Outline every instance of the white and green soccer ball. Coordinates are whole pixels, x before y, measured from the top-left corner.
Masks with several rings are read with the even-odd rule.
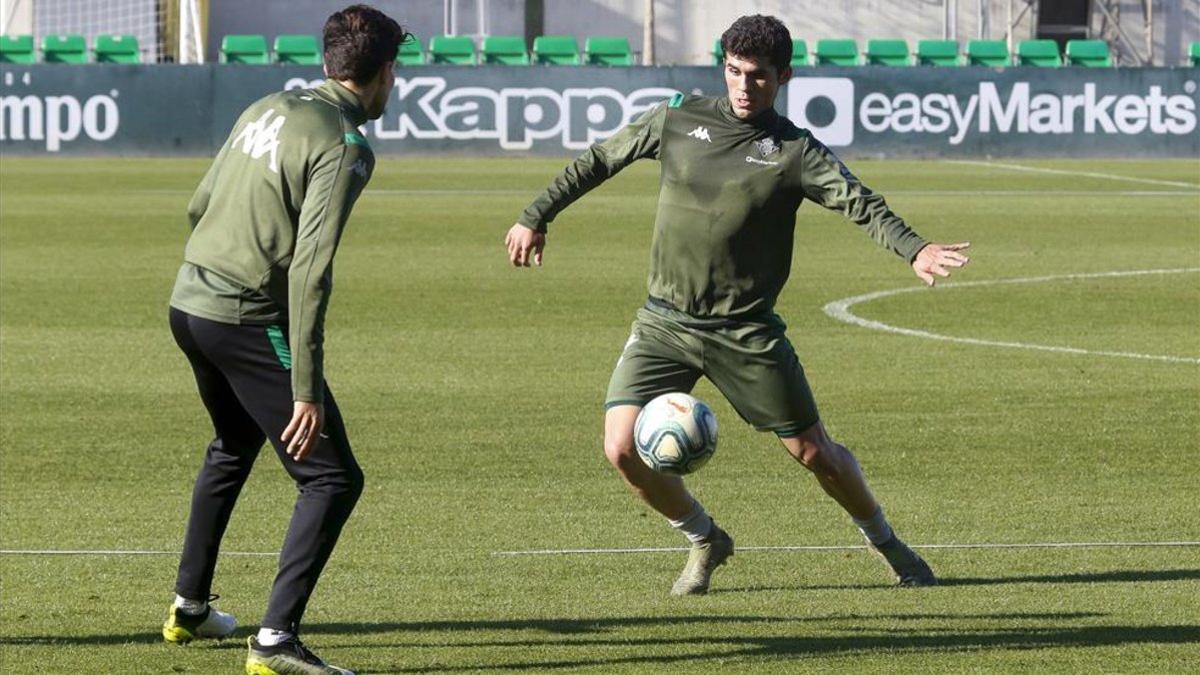
[[[640,457],[647,466],[656,471],[667,474],[682,475],[691,473],[703,466],[713,455],[717,446],[718,434],[716,417],[707,404],[687,394],[681,393],[668,393],[655,398],[644,407],[637,418],[634,431],[635,446]]]

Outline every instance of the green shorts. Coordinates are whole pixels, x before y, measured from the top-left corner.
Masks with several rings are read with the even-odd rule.
[[[701,375],[706,376],[730,402],[741,417],[760,431],[772,431],[782,437],[796,436],[819,421],[818,412],[801,364],[784,332],[786,325],[776,315],[714,328],[690,327],[650,309],[639,309],[630,336],[612,375],[606,396],[605,409],[621,405],[643,405],[659,395],[671,392],[690,392]]]

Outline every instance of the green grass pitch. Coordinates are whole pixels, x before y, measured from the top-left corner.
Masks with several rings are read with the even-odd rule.
[[[629,495],[601,453],[602,398],[644,288],[657,179],[654,162],[638,164],[571,208],[553,224],[543,269],[513,271],[505,260],[502,237],[523,207],[563,164],[562,160],[383,158],[342,243],[328,324],[327,367],[368,485],[308,611],[305,637],[327,659],[369,673],[533,670],[538,672],[1055,671],[1177,672],[1200,669],[1200,547],[925,549],[945,584],[937,589],[892,589],[880,564],[863,550],[741,551],[717,576],[707,598],[671,599],[666,593],[685,556],[680,552],[502,557],[498,550],[681,547],[681,538]],[[793,274],[779,304],[831,432],[856,452],[898,531],[914,545],[1199,541],[1200,413],[1200,162],[1023,162],[1052,174],[944,162],[857,162],[851,166],[926,238],[972,242],[973,260],[956,282],[1152,269],[1192,270],[1166,274],[940,288],[882,298],[852,308],[862,318],[957,337],[1079,348],[1089,353],[1068,354],[930,340],[839,323],[821,312],[834,299],[919,284],[903,262],[878,248],[841,217],[808,203],[800,210]],[[166,303],[186,236],[184,207],[207,160],[5,160],[0,167],[0,547],[8,551],[71,549],[172,552],[180,546],[191,485],[210,432],[189,372],[166,327]],[[276,561],[270,556],[225,557],[214,588],[244,625],[235,639],[181,648],[163,644],[158,634],[175,578],[174,555],[0,555],[0,670],[7,672],[239,672],[246,636],[262,615]],[[696,391],[713,405],[723,428],[717,456],[689,484],[742,547],[857,545],[861,541],[847,519],[773,439],[747,428],[708,383]],[[295,491],[270,450],[263,452],[226,537],[226,551],[272,553],[281,543]],[[1104,356],[1093,351],[1183,357],[1175,362]]]

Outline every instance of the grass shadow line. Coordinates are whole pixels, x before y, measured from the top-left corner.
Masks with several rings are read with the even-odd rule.
[[[1200,569],[1175,569],[1171,570],[1118,570],[1103,572],[1071,573],[1042,575],[1028,575],[993,577],[940,577],[938,581],[941,587],[980,586],[1019,584],[1074,584],[1163,582],[1200,580]],[[853,590],[892,589],[894,584],[878,583],[874,584],[807,584],[768,586],[753,586],[711,589],[709,594],[768,592],[777,591]],[[925,589],[911,589],[915,592],[925,592]]]
[[[600,653],[610,653],[612,648],[624,647],[644,652],[653,647],[694,647],[700,651],[714,644],[736,645],[715,655],[709,648],[701,653],[649,654],[595,658],[514,661],[508,663],[484,662],[456,665],[406,667],[377,671],[387,673],[427,673],[459,671],[573,670],[583,668],[633,666],[647,667],[688,663],[699,667],[710,660],[726,669],[740,659],[804,659],[816,656],[850,656],[877,653],[912,652],[975,652],[996,649],[1030,649],[1100,647],[1134,644],[1188,644],[1200,641],[1200,625],[1164,625],[1160,626],[1101,626],[998,630],[926,634],[918,629],[902,633],[824,637],[785,637],[741,638],[725,636],[698,636],[686,638],[605,639],[504,642],[497,643],[475,642],[470,646],[524,648],[553,645],[604,646]],[[396,649],[412,645],[396,644]]]

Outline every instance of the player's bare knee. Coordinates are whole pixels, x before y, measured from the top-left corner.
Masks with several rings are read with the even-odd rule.
[[[804,467],[815,473],[831,477],[835,477],[841,474],[848,458],[852,461],[852,457],[845,447],[826,437],[818,440],[801,439],[793,455]]]
[[[626,436],[606,436],[604,442],[604,453],[609,462],[616,468],[624,474],[631,461],[640,462],[636,455],[632,435]]]
[[[816,442],[800,439],[798,444],[789,449],[794,458],[807,469],[814,470],[821,457],[821,452],[820,445]]]

